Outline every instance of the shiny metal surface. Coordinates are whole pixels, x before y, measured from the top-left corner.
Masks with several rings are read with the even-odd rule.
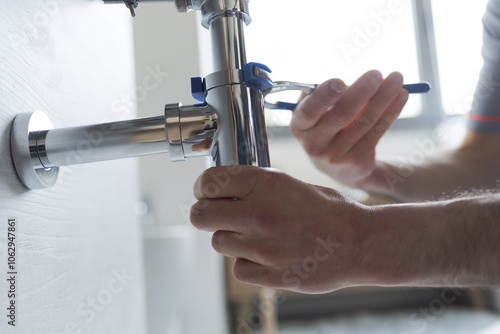
[[[247,62],[245,49],[244,28],[251,20],[248,11],[248,0],[175,0],[177,8],[183,10],[202,9],[202,25],[210,29],[213,45],[214,73],[206,78],[206,104],[183,106],[179,104],[167,104],[164,116],[57,129],[53,129],[45,114],[39,112],[18,115],[13,123],[12,136],[12,152],[17,171],[24,183],[31,189],[53,186],[57,178],[58,167],[85,163],[118,159],[169,152],[172,160],[176,161],[191,157],[210,156],[214,164],[219,166],[236,164],[268,167],[270,164],[264,115],[264,104],[263,91],[253,84],[244,82],[243,67]],[[34,119],[44,119],[47,124],[34,126]],[[105,3],[119,3],[123,0],[104,0]]]
[[[55,184],[59,167],[94,162],[136,157],[170,152],[170,156],[173,161],[185,160],[187,158],[205,156],[210,154],[213,139],[218,129],[218,118],[213,108],[207,105],[182,106],[178,104],[166,105],[164,116],[153,117],[83,126],[53,129],[48,117],[42,112],[20,114],[14,119],[11,135],[11,149],[17,171],[24,184],[31,189],[50,187]]]
[[[309,94],[313,92],[318,85],[313,84],[293,82],[289,81],[275,81],[273,87],[263,91],[264,99],[264,107],[271,109],[283,109],[292,110],[296,107],[297,103],[280,102],[271,102],[266,99],[268,95],[271,95],[275,93],[279,93],[285,91],[301,91],[302,93]],[[287,106],[286,108],[282,108],[283,104]]]
[[[247,62],[246,53],[244,34],[244,29],[245,25],[243,21],[236,17],[227,17],[219,16],[217,20],[214,20],[209,28],[211,36],[214,65],[214,72],[225,70],[230,72],[236,69],[242,69]]]
[[[244,85],[233,85],[231,86],[221,86],[210,91],[207,97],[207,102],[218,111],[219,129],[214,139],[212,152],[210,156],[214,164],[218,166],[239,164],[240,165],[269,166],[270,162],[267,144],[267,138],[263,113],[263,105],[260,91],[245,87]],[[226,112],[221,112],[221,110],[226,110]]]
[[[11,130],[11,153],[16,171],[22,182],[30,189],[37,189],[51,187],[56,183],[59,170],[57,167],[48,169],[44,169],[38,156],[37,141],[40,130],[52,129],[52,125],[46,114],[40,111],[36,111],[29,113],[22,113],[17,115],[13,122]]]
[[[179,12],[188,12],[186,11],[196,10],[200,9],[202,5],[206,0],[175,0],[176,7]]]
[[[168,145],[166,140],[164,116],[153,117],[99,124],[49,130],[46,135],[45,148],[41,157],[45,167],[63,166],[118,159],[163,153],[168,153]]]
[[[213,73],[206,78],[206,101],[218,117],[217,132],[213,140],[210,155],[215,165],[226,165],[239,164],[261,166],[269,166],[269,154],[267,144],[267,138],[263,113],[263,96],[260,90],[245,87],[241,70],[247,62],[245,44],[244,29],[251,21],[248,6],[249,0],[175,0],[178,11],[201,10],[202,20],[202,25],[210,30],[214,62]],[[198,156],[198,148],[195,144],[190,147],[185,136],[185,124],[181,130],[182,117],[176,116],[178,107],[174,105],[166,105],[166,124],[171,160],[181,160],[190,156]],[[189,112],[196,114],[200,109],[194,109]],[[198,137],[197,130],[193,130],[194,138]],[[193,122],[194,127],[199,126],[199,122]]]
[[[102,0],[106,4],[125,4],[130,10],[133,16],[135,16],[135,9],[139,3],[155,2],[175,2],[175,5],[178,12],[187,12],[193,10],[201,9],[201,7],[206,0]],[[130,4],[133,3],[133,5]]]
[[[201,9],[202,19],[202,26],[206,28],[210,29],[214,21],[222,17],[232,17],[236,18],[241,21],[247,25],[251,23],[251,17],[249,13],[248,6],[248,0],[208,0],[204,1],[200,7],[195,9]]]
[[[209,155],[212,145],[213,139],[218,130],[218,117],[214,110],[211,106],[207,105],[181,106],[181,104],[168,104],[165,109],[165,118],[167,137],[170,147],[170,157],[172,161],[182,161],[188,158],[205,156]]]
[[[221,86],[229,85],[234,84],[241,84],[243,81],[243,72],[238,69],[234,70],[224,70],[212,73],[206,76],[205,80],[206,84],[206,90],[209,91],[214,88]]]
[[[185,161],[184,151],[182,145],[182,139],[180,123],[180,103],[175,103],[173,104],[169,104],[165,106],[165,128],[167,137],[167,141],[169,145],[169,156],[172,161]]]
[[[211,158],[214,165],[231,165],[236,164],[268,167],[270,163],[265,124],[263,113],[263,100],[262,91],[245,87],[241,77],[237,78],[239,71],[247,63],[244,34],[244,26],[250,22],[248,14],[248,1],[207,1],[202,7],[203,25],[209,25],[213,47],[214,71],[224,73],[215,75],[207,81],[207,90],[212,79],[217,83],[214,88],[209,89],[206,99],[217,113],[219,120],[219,129],[214,139]],[[231,9],[221,14],[222,4]],[[221,81],[225,79],[225,84]]]
[[[262,92],[258,90],[247,88],[247,92],[249,93],[250,97],[250,108],[252,111],[251,115],[253,124],[254,137],[252,143],[254,147],[257,165],[258,166],[266,167],[270,167],[271,165],[269,153],[267,133],[265,121],[264,108],[264,98]]]
[[[264,95],[265,95],[282,92],[283,91],[296,90],[301,91],[307,94],[313,93],[311,92],[314,91],[317,86],[316,84],[301,83],[288,81],[277,81],[275,82],[274,83],[274,87],[271,88],[264,91]]]

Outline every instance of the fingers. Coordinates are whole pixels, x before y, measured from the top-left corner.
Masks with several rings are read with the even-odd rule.
[[[219,230],[236,232],[240,233],[247,230],[245,227],[251,223],[250,215],[245,213],[247,206],[240,201],[229,199],[214,199],[210,200],[206,199],[202,199],[194,204],[191,209],[190,215],[190,219],[193,225],[198,229],[209,232],[213,232]]]
[[[292,132],[298,132],[305,131],[313,127],[327,111],[331,109],[340,98],[345,89],[345,83],[339,79],[331,79],[318,86],[310,95],[306,96],[301,95],[301,102],[294,111],[290,127]]]
[[[256,185],[268,184],[273,183],[273,178],[280,173],[276,170],[271,168],[259,168],[254,166],[236,165],[235,166],[213,167],[203,172],[195,182],[193,189],[196,199],[205,199],[226,198],[241,199],[252,195],[256,189]]]
[[[243,258],[237,258],[233,266],[233,275],[238,281],[250,284],[277,288],[282,286],[279,280],[280,275],[276,275],[270,268]]]
[[[276,266],[288,260],[287,256],[279,253],[279,247],[274,243],[268,244],[265,240],[251,238],[247,235],[228,231],[216,231],[212,237],[212,247],[219,253],[226,256],[234,258],[244,258],[250,261],[264,265]]]
[[[388,119],[391,119],[386,111],[390,105],[392,105],[394,101],[402,90],[403,80],[403,76],[397,72],[392,73],[383,81],[375,95],[357,112],[355,116],[337,135],[329,144],[330,152],[325,154],[337,157],[342,157],[356,145],[360,139],[370,132],[379,121],[382,115],[386,114],[383,124],[386,124]],[[390,116],[394,116],[394,112],[390,112]]]
[[[249,259],[249,255],[252,254],[245,238],[239,233],[232,232],[226,231],[216,231],[212,236],[212,246],[214,250],[223,255],[233,258],[245,258]],[[254,261],[256,260],[252,259]]]
[[[368,72],[363,75],[353,84],[347,89],[334,108],[324,115],[322,122],[317,124],[313,130],[318,132],[327,134],[327,138],[334,137],[330,134],[335,134],[354,118],[357,113],[377,92],[383,81],[383,78],[380,72],[374,70]]]
[[[361,150],[373,150],[378,143],[382,137],[389,129],[394,122],[399,116],[409,97],[408,91],[401,89],[397,96],[389,107],[385,111],[377,122],[359,141],[357,147]],[[360,154],[364,154],[362,151]]]
[[[353,84],[347,88],[340,98],[338,96],[336,103],[324,112],[325,106],[320,118],[315,124],[306,131],[292,132],[302,143],[307,153],[311,156],[320,156],[330,145],[333,139],[355,116],[358,112],[377,92],[384,79],[380,72],[373,70],[364,74]],[[309,107],[304,103],[314,98],[313,93],[301,103],[304,110]],[[311,110],[308,114],[312,114]]]
[[[195,182],[193,189],[195,197],[199,200],[204,198],[208,199],[221,198],[239,198],[244,197],[251,193],[254,187],[254,173],[258,172],[254,170],[254,167],[248,166],[225,166],[223,167],[209,168],[202,173]]]
[[[212,232],[219,230],[230,231],[242,233],[246,231],[262,231],[270,228],[273,217],[290,212],[289,208],[281,211],[273,210],[270,202],[264,198],[273,198],[275,191],[279,199],[290,184],[291,178],[285,174],[273,169],[250,166],[227,166],[209,168],[195,181],[194,190],[195,196],[199,201],[192,206],[190,218],[194,226],[201,230]],[[292,186],[299,186],[303,185],[294,180]]]

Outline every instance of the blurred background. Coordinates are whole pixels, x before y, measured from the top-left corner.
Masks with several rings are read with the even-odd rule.
[[[210,235],[196,231],[189,223],[189,210],[194,201],[191,189],[196,177],[209,165],[205,159],[191,159],[181,163],[171,163],[166,155],[140,158],[142,202],[138,209],[144,233],[148,328],[150,334],[185,333],[373,333],[500,333],[499,298],[493,289],[399,289],[377,288],[347,289],[324,295],[307,296],[249,286],[235,282],[230,275],[230,261],[219,256],[210,248]],[[390,155],[404,159],[420,156],[457,145],[464,133],[464,115],[470,107],[481,64],[481,19],[487,0],[466,1],[462,0],[362,0],[350,1],[322,0],[307,2],[294,0],[280,1],[255,0],[249,4],[253,22],[245,29],[248,60],[263,63],[273,70],[272,77],[274,81],[285,80],[318,84],[332,77],[339,77],[349,84],[367,70],[378,69],[385,75],[398,70],[404,75],[406,83],[429,81],[433,88],[430,94],[411,97],[404,112],[378,147],[378,155]],[[135,47],[136,95],[139,116],[155,116],[161,114],[166,103],[196,104],[190,94],[190,77],[211,74],[211,54],[208,33],[201,27],[198,13],[177,13],[172,3],[140,4],[133,22]],[[366,194],[340,185],[314,169],[307,156],[288,130],[290,112],[267,111],[271,160],[274,167],[307,182],[335,188],[358,200],[367,200]],[[157,72],[157,85],[146,89],[143,80]],[[280,97],[292,101],[298,96],[288,95]]]

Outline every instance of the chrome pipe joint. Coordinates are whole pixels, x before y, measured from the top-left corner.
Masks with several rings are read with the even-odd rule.
[[[20,114],[14,119],[11,132],[11,149],[16,171],[25,185],[31,189],[51,187],[56,183],[59,167],[85,163],[164,153],[169,153],[171,160],[180,161],[193,157],[208,156],[213,164],[219,166],[240,164],[266,167],[270,165],[264,114],[264,92],[274,85],[269,76],[270,71],[266,66],[255,63],[247,63],[243,28],[252,21],[248,11],[248,0],[175,0],[177,11],[200,10],[202,14],[202,25],[210,30],[213,48],[214,72],[205,78],[192,78],[192,94],[202,103],[185,107],[179,103],[166,105],[163,116],[67,128],[53,129],[49,118],[41,111]],[[138,3],[147,0],[104,0],[105,3],[124,3],[134,15]],[[148,0],[171,2],[166,0]]]
[[[169,156],[172,161],[183,161],[187,158],[200,157],[209,155],[214,137],[218,129],[218,118],[216,113],[210,106],[206,105],[183,106],[179,103],[177,104],[168,104],[165,108],[165,112],[167,141],[169,146]]]

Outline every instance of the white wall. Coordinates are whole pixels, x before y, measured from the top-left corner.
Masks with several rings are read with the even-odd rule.
[[[63,333],[121,333],[145,334],[144,291],[142,252],[142,242],[135,208],[138,202],[138,187],[137,166],[134,160],[115,161],[61,168],[58,182],[53,188],[31,191],[24,187],[17,176],[12,163],[9,145],[10,126],[15,114],[41,109],[47,113],[57,128],[135,117],[135,107],[115,108],[133,88],[132,32],[130,19],[112,6],[107,8],[99,1],[56,0],[50,1],[25,0],[21,1],[0,1],[0,183],[0,329],[0,333],[58,334]],[[8,298],[7,269],[7,219],[16,219],[17,224],[15,232],[16,271],[15,298]],[[9,326],[6,307],[13,299],[16,304],[16,327]]]
[[[140,116],[152,116],[163,115],[165,104],[182,102],[185,106],[196,102],[191,96],[190,78],[194,76],[200,76],[198,60],[197,34],[196,27],[198,23],[194,12],[188,13],[177,13],[172,3],[151,4],[141,4],[137,9],[137,15],[134,21],[136,80],[138,87],[138,112]],[[193,202],[192,186],[198,176],[206,167],[205,159],[189,159],[183,162],[172,163],[167,155],[159,155],[142,158],[140,162],[142,173],[142,193],[144,198],[148,203],[157,225],[163,226],[167,225],[188,224],[187,214]],[[156,84],[147,90],[151,71],[160,73],[157,80],[150,80]]]
[[[150,334],[196,334],[200,333],[219,334],[227,332],[222,258],[211,247],[209,234],[195,230],[189,222],[189,210],[194,201],[192,189],[195,180],[207,166],[207,159],[201,158],[172,163],[167,154],[141,158],[141,195],[148,205],[148,211],[143,218],[147,225],[144,233],[145,247],[146,285],[148,300],[148,322]],[[151,4],[139,5],[134,21],[136,76],[138,90],[143,92],[143,98],[137,99],[140,116],[162,115],[165,104],[181,102],[185,105],[199,103],[191,97],[190,77],[208,74],[200,70],[200,62],[206,63],[206,50],[199,48],[198,28],[200,24],[197,13],[177,13],[172,3]],[[151,70],[161,72],[161,77],[151,89],[140,89],[148,85]]]

